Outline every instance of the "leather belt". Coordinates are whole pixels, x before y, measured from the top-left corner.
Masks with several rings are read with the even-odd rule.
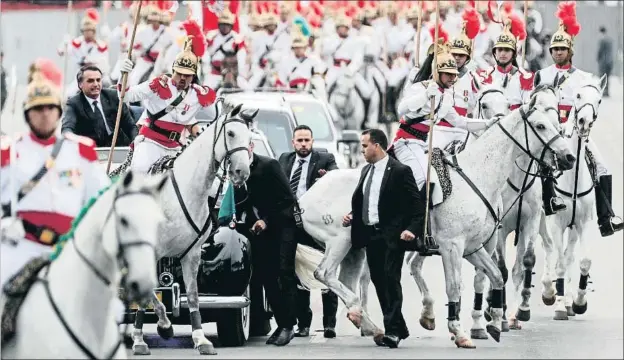
[[[60,235],[53,230],[44,226],[39,226],[22,219],[22,223],[25,231],[29,234],[36,238],[39,243],[50,246],[56,244],[60,237]]]
[[[417,130],[406,124],[401,123],[399,127],[399,128],[418,139],[424,141],[422,142],[426,142],[428,138],[428,133],[427,133]]]
[[[174,131],[170,131],[160,127],[155,124],[155,121],[150,119],[150,120],[147,125],[148,128],[166,137],[171,141],[175,141],[179,143],[181,138],[181,133],[179,132]]]

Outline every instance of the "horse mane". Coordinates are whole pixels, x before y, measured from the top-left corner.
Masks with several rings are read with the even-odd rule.
[[[556,96],[557,94],[557,90],[553,85],[545,83],[543,83],[534,87],[533,91],[530,94],[530,98],[532,98],[538,93],[545,90],[549,90],[553,92]]]
[[[107,186],[98,191],[97,195],[90,198],[80,211],[76,217],[72,221],[70,230],[66,233],[62,235],[57,243],[54,247],[52,252],[50,255],[50,261],[57,259],[65,245],[69,240],[73,238],[76,230],[87,213],[91,208],[103,194],[109,190],[112,186],[116,184],[120,177],[118,176],[112,178],[110,185]]]

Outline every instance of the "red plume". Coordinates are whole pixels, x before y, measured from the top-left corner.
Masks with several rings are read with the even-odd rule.
[[[38,71],[49,81],[59,88],[62,87],[63,79],[63,74],[60,68],[51,60],[47,58],[39,58],[35,60],[35,66]]]
[[[518,15],[519,14],[513,13],[509,15],[509,16],[511,23],[511,28],[510,30],[513,35],[519,40],[523,40],[525,39],[527,35],[525,26],[523,18]]]
[[[496,20],[494,17],[492,9],[492,5],[496,5],[495,2],[496,1],[491,0],[488,2],[487,13],[488,17],[492,22],[501,24],[500,23],[502,22],[500,20]]]
[[[201,26],[194,20],[190,19],[183,22],[182,24],[188,36],[192,36],[192,51],[196,56],[201,57],[204,55],[206,48],[206,43]]]
[[[557,13],[556,11],[556,16],[560,19],[564,26],[567,33],[572,36],[577,36],[581,29],[581,25],[577,22],[576,11],[576,1],[568,1],[559,3]]]
[[[474,0],[468,0],[467,3],[468,6],[472,8],[476,8],[476,1]]]
[[[470,39],[474,39],[479,32],[481,26],[480,21],[479,14],[475,8],[466,8],[462,15],[462,19],[466,22],[465,26],[465,30],[466,36]]]
[[[438,33],[439,39],[443,39],[445,43],[448,41],[448,33],[443,29],[442,24],[439,24],[438,27]],[[429,31],[432,38],[435,42],[435,26],[431,27],[430,27]]]
[[[507,13],[507,14],[511,14],[513,11],[513,3],[510,1],[506,1],[508,2],[504,2],[501,7],[503,11]]]
[[[96,22],[96,23],[99,22],[99,14],[96,8],[90,8],[86,10],[85,15],[89,18]]]

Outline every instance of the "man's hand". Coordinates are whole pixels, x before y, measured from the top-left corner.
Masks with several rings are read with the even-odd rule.
[[[258,234],[266,229],[266,224],[263,220],[259,220],[253,225],[251,230],[256,234]]]
[[[353,217],[351,213],[350,213],[346,215],[345,215],[342,220],[342,226],[345,227],[349,227],[351,224]]]
[[[320,169],[318,172],[319,176],[322,176],[326,174],[328,172],[324,169]]]
[[[415,235],[411,232],[409,230],[405,230],[401,233],[400,238],[401,240],[406,241],[412,241],[415,237]]]

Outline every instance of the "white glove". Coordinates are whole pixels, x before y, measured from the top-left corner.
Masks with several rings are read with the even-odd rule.
[[[427,97],[429,98],[439,96],[441,95],[438,84],[434,81],[431,81],[428,86],[426,90]]]
[[[123,73],[127,73],[131,72],[134,66],[134,63],[129,59],[124,59],[121,64],[120,68],[120,72]]]

